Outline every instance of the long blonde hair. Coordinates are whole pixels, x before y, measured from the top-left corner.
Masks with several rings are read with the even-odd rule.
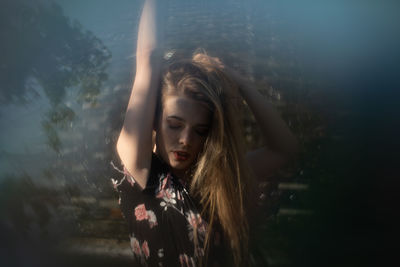
[[[204,244],[205,251],[207,252],[210,244],[210,236],[217,223],[222,227],[224,234],[230,242],[229,243],[236,265],[242,265],[247,259],[248,233],[248,224],[245,210],[246,196],[251,182],[244,159],[244,151],[237,110],[240,104],[238,96],[238,86],[228,77],[214,59],[203,52],[196,52],[190,60],[176,62],[168,66],[163,76],[162,85],[162,102],[166,95],[182,93],[206,104],[212,112],[212,125],[203,148],[195,166],[189,190],[198,197],[203,208],[202,215],[206,216],[209,225]]]

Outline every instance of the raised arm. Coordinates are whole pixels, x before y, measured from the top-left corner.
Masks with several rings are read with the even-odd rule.
[[[290,160],[294,158],[298,150],[298,144],[297,140],[277,111],[273,107],[259,92],[249,81],[235,71],[229,68],[225,68],[226,73],[234,79],[239,85],[240,93],[252,111],[261,130],[264,140],[265,146],[247,153],[246,158],[249,166],[259,180],[264,180],[270,176],[273,172],[281,167]]]
[[[264,142],[266,146],[247,153],[246,158],[256,177],[260,180],[264,180],[276,170],[295,157],[298,150],[298,144],[297,140],[277,111],[273,108],[272,104],[267,101],[252,84],[246,81],[240,76],[236,76],[236,80],[239,84],[240,92],[253,113],[260,128],[263,136]]]
[[[160,26],[161,14],[159,5],[165,1],[146,0],[144,5],[139,24],[137,43],[136,60],[136,73],[128,104],[123,126],[117,142],[117,151],[120,158],[125,167],[133,176],[139,185],[143,188],[146,186],[147,181],[150,170],[152,147],[152,134],[160,75],[160,71],[161,57],[159,52],[159,46],[161,33]]]

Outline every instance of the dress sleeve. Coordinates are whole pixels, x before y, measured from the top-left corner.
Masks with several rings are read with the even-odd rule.
[[[112,166],[124,175],[120,181],[113,180],[114,186],[119,195],[119,204],[123,215],[127,220],[131,219],[128,217],[132,216],[132,211],[137,203],[141,202],[144,194],[152,193],[157,185],[158,178],[161,173],[167,171],[167,167],[165,163],[164,164],[155,153],[152,153],[152,157],[151,166],[149,177],[146,186],[143,191],[132,175],[128,171],[124,166],[122,171],[114,166]]]
[[[129,222],[133,208],[138,198],[140,198],[141,191],[135,181],[133,177],[128,173],[124,167],[123,175],[124,174],[123,178],[118,182],[114,182],[114,187],[119,195],[119,205],[124,218]]]

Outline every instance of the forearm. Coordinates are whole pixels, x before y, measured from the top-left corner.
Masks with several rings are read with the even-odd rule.
[[[260,128],[265,142],[268,148],[285,156],[290,158],[294,156],[298,148],[296,137],[292,134],[289,128],[270,102],[268,102],[264,96],[260,94],[256,88],[250,84],[246,83],[243,79],[239,81],[240,88],[240,92],[253,113]]]
[[[133,127],[138,127],[148,129],[148,132],[152,130],[154,113],[156,104],[157,92],[159,82],[160,74],[161,57],[158,51],[160,46],[162,18],[159,13],[160,8],[159,3],[165,1],[146,0],[142,12],[140,19],[138,33],[136,55],[136,72],[133,86],[128,104],[124,125],[125,128],[129,129]]]
[[[146,0],[144,4],[139,24],[138,33],[136,52],[136,77],[140,77],[140,73],[144,67],[148,65],[152,67],[156,71],[155,67],[159,67],[161,61],[161,57],[159,51],[163,41],[163,36],[164,28],[163,30],[164,19],[163,14],[161,11],[165,5],[165,1]]]
[[[139,118],[137,114],[145,115],[154,113],[155,109],[158,85],[159,85],[160,74],[161,56],[159,52],[162,40],[163,30],[162,26],[164,21],[160,11],[160,5],[166,1],[149,0],[145,0],[140,19],[138,31],[136,54],[136,72],[131,94],[127,109],[128,111],[133,110],[135,111],[135,117],[136,121],[143,117],[147,118],[147,123],[144,122],[147,127],[148,128],[152,127],[152,115],[149,121],[149,115],[143,116]],[[130,123],[126,119],[124,123]],[[127,111],[127,116],[131,115]]]

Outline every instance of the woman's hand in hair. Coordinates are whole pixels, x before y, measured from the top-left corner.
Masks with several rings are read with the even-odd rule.
[[[212,68],[219,69],[223,70],[225,67],[221,60],[217,57],[212,57],[205,53],[196,53],[193,57],[193,61],[201,64],[204,66]]]

